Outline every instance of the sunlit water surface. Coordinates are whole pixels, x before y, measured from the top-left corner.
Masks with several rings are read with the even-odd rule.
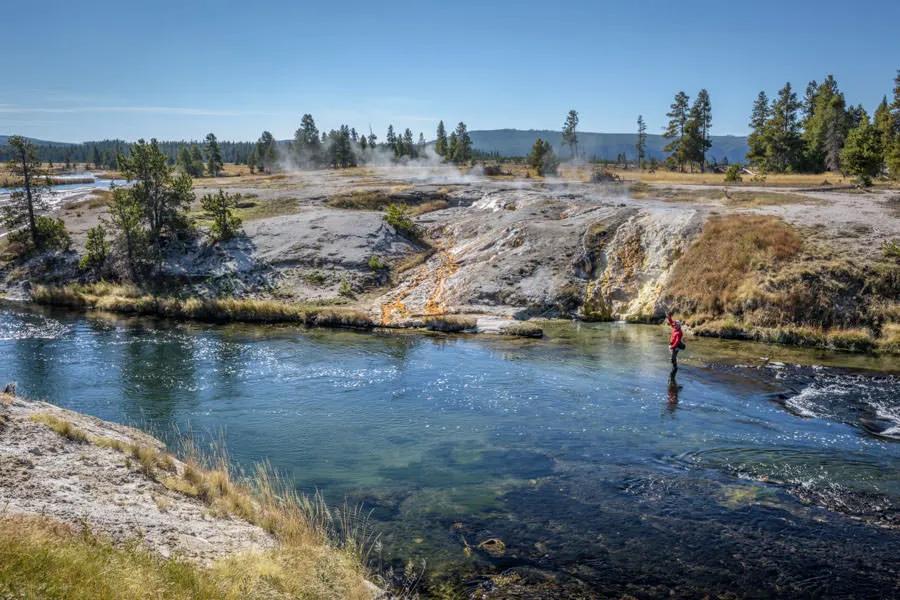
[[[374,555],[383,567],[425,560],[431,582],[445,579],[462,591],[491,587],[485,576],[509,570],[543,595],[695,596],[700,590],[760,597],[889,597],[900,594],[900,383],[896,361],[709,340],[690,341],[676,385],[669,385],[665,328],[617,324],[549,325],[546,340],[432,336],[235,325],[226,327],[97,316],[0,306],[0,382],[18,380],[20,393],[106,419],[143,426],[168,439],[189,432],[203,439],[222,438],[232,458],[245,467],[266,459],[305,491],[321,490],[330,502],[364,503],[382,537]],[[480,541],[501,538],[507,546],[501,557],[477,548]]]

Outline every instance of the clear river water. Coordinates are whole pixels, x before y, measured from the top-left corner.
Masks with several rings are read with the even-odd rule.
[[[440,582],[463,592],[497,587],[486,576],[507,573],[507,580],[532,590],[533,597],[694,597],[734,592],[740,597],[900,597],[900,363],[895,357],[866,357],[718,340],[689,340],[676,385],[668,383],[667,329],[661,327],[617,324],[550,323],[543,340],[304,329],[290,326],[204,325],[0,305],[0,383],[17,380],[21,394],[106,419],[145,427],[166,439],[185,434],[223,440],[231,457],[246,468],[266,459],[305,492],[320,490],[330,502],[363,503],[381,537],[374,554],[381,567],[426,563],[424,591]],[[504,552],[492,552],[478,544],[494,537],[505,542]]]

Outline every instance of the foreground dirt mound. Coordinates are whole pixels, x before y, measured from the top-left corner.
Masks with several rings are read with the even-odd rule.
[[[49,404],[2,396],[0,407],[0,504],[7,515],[25,514],[48,516],[76,526],[87,525],[93,531],[117,541],[141,540],[150,548],[164,556],[178,555],[204,564],[241,551],[269,548],[275,544],[273,538],[260,528],[238,519],[211,515],[208,507],[199,501],[169,489],[145,475],[140,462],[113,448],[104,447],[79,439],[78,432],[91,436],[149,448],[161,448],[159,441],[138,431],[61,409]],[[41,420],[48,416],[71,424],[75,433],[72,439],[56,432]],[[184,468],[175,461],[172,469]]]

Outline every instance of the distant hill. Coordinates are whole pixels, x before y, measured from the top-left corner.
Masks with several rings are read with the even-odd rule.
[[[33,138],[25,138],[33,144],[37,145],[48,146],[69,146],[74,144],[62,142],[57,142],[41,140]],[[3,146],[7,145],[10,135],[0,135],[0,146]]]
[[[474,130],[470,132],[474,148],[484,152],[496,152],[503,156],[527,156],[535,140],[539,137],[552,143],[558,155],[564,158],[568,156],[568,148],[563,149],[561,141],[561,132],[548,130],[497,129],[499,130]],[[619,154],[624,152],[629,159],[635,159],[636,134],[578,132],[579,154],[588,159],[594,158],[615,160]],[[712,147],[708,156],[721,162],[725,158],[730,162],[744,162],[747,151],[747,138],[743,136],[712,136]],[[647,134],[647,158],[663,159],[667,154],[661,149],[668,143],[661,135]]]

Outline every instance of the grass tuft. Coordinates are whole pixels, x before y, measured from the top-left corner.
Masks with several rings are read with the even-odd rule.
[[[50,286],[36,286],[32,291],[32,300],[39,304],[54,305],[140,315],[145,315],[219,323],[237,321],[241,322],[264,323],[286,322],[320,326],[368,329],[375,325],[366,313],[352,308],[311,306],[268,300],[228,298],[218,299],[181,298],[149,295],[143,295],[133,287],[119,287],[104,283],[86,285]]]
[[[75,426],[69,421],[46,412],[41,412],[31,415],[31,419],[36,422],[42,423],[61,436],[71,441],[78,443],[87,443],[89,440],[88,435],[83,431]]]
[[[426,318],[425,323],[425,327],[429,330],[451,333],[475,330],[477,323],[477,319],[473,317],[457,315],[437,315]]]

